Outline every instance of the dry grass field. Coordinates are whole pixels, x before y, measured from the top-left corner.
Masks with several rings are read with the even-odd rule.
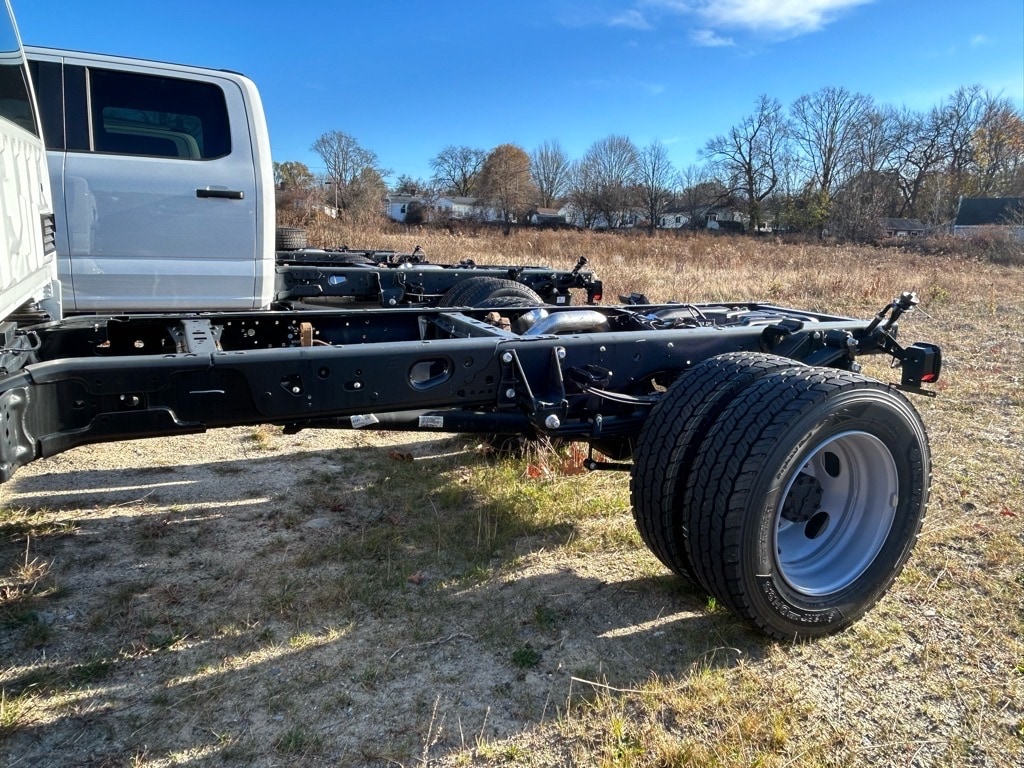
[[[1024,755],[1024,257],[1004,252],[996,261],[963,255],[955,244],[934,245],[929,252],[714,236],[650,237],[584,233],[336,232],[314,231],[317,244],[411,250],[417,243],[436,262],[544,263],[569,269],[582,254],[605,282],[606,298],[641,290],[653,300],[760,300],[868,317],[906,288],[919,292],[922,307],[901,322],[902,338],[941,343],[946,367],[935,398],[914,397],[931,435],[934,480],[926,526],[908,568],[874,611],[840,635],[798,646],[765,640],[667,572],[641,545],[629,510],[628,478],[622,473],[581,474],[572,448],[536,451],[520,459],[496,459],[467,437],[310,432],[287,436],[272,428],[226,430],[202,436],[85,447],[28,466],[0,491],[0,759],[4,766],[930,766],[1020,766]],[[870,362],[868,374],[892,378],[884,362]]]

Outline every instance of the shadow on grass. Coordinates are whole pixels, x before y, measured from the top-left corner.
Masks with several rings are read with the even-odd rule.
[[[390,448],[347,448],[155,470],[91,470],[20,479],[13,501],[50,520],[55,498],[75,523],[72,533],[31,527],[22,514],[0,542],[0,565],[13,563],[31,534],[37,556],[53,563],[51,588],[1,606],[4,713],[0,721],[0,763],[60,764],[194,753],[190,765],[322,759],[344,764],[381,765],[408,762],[430,738],[439,751],[461,747],[454,728],[440,742],[429,733],[437,709],[466,731],[502,737],[554,716],[581,679],[614,687],[635,687],[654,676],[669,678],[762,656],[768,644],[669,575],[651,575],[650,558],[634,546],[606,552],[575,552],[570,545],[580,532],[564,496],[582,493],[586,481],[516,486],[517,464],[490,463],[448,441],[427,441]]]

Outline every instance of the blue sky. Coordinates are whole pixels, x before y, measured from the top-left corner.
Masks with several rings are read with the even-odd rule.
[[[544,141],[556,138],[575,159],[595,141],[612,134],[628,135],[638,146],[660,139],[677,168],[700,162],[699,150],[709,138],[725,131],[751,112],[763,92],[788,105],[798,97],[829,85],[870,95],[879,103],[926,110],[962,86],[978,84],[1024,108],[1024,3],[1020,0],[650,0],[451,0],[442,3],[411,0],[177,0],[173,5],[135,0],[11,0],[25,43],[149,58],[237,70],[251,77],[260,88],[268,116],[274,159],[321,164],[309,147],[323,131],[343,130],[378,155],[381,165],[396,174],[430,177],[429,160],[449,143],[487,149],[509,141],[530,151]]]

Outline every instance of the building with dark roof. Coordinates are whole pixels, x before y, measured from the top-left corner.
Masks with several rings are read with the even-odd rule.
[[[921,236],[926,233],[926,227],[923,222],[917,219],[899,218],[883,218],[879,220],[879,225],[886,235],[892,237],[912,237]]]
[[[984,228],[1005,227],[1015,239],[1024,242],[1024,198],[964,198],[960,200],[957,216],[953,228],[953,234],[968,237]]]

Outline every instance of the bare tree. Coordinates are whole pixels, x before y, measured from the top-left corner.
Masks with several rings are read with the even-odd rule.
[[[488,154],[480,172],[477,186],[481,202],[490,206],[496,210],[504,224],[504,234],[509,235],[513,223],[526,214],[526,210],[536,195],[536,190],[531,180],[530,167],[530,158],[524,150],[515,144],[501,144]]]
[[[787,144],[786,148],[777,159],[776,166],[779,182],[775,192],[764,200],[764,210],[771,218],[773,229],[781,231],[795,231],[807,229],[805,205],[808,192],[806,179],[801,164],[794,151],[791,144]]]
[[[434,173],[432,179],[437,188],[449,194],[465,197],[473,195],[477,179],[487,155],[483,150],[462,146],[449,145],[429,162]]]
[[[352,136],[340,131],[331,131],[321,135],[312,145],[312,149],[322,160],[326,169],[325,183],[332,188],[330,198],[337,210],[352,218],[361,218],[379,214],[381,210],[380,202],[387,189],[382,177],[388,173],[380,167],[375,153],[362,147]]]
[[[669,159],[665,146],[660,141],[654,141],[639,152],[637,158],[637,184],[642,200],[642,205],[647,222],[648,233],[653,236],[659,217],[673,200],[673,182],[676,177],[676,173]]]
[[[979,85],[959,89],[947,99],[924,115],[918,117],[898,155],[904,207],[910,214],[934,223],[946,222],[952,219],[960,196],[973,192],[976,185],[976,154],[975,139],[981,124],[985,98]]]
[[[925,203],[926,191],[930,180],[942,172],[948,155],[944,138],[945,129],[942,109],[934,108],[926,114],[904,112],[899,115],[905,127],[904,140],[897,146],[894,163],[898,173],[896,178],[901,194],[901,205],[898,215],[918,217],[933,222],[939,221],[943,218]]]
[[[628,137],[612,135],[593,143],[580,163],[585,170],[583,177],[591,187],[588,191],[599,216],[607,228],[617,228],[623,225],[637,204],[636,187],[638,163],[638,150]]]
[[[594,177],[594,169],[589,163],[582,159],[575,162],[570,166],[569,179],[567,187],[567,201],[573,210],[572,223],[587,229],[593,228],[597,222],[598,212],[596,198],[597,183]]]
[[[829,196],[843,183],[855,165],[857,137],[861,129],[861,124],[873,106],[871,98],[862,94],[852,93],[843,88],[825,87],[812,94],[799,97],[791,108],[791,135],[796,143],[810,180],[817,189]]]
[[[568,155],[557,140],[544,142],[530,154],[530,168],[531,178],[537,190],[538,196],[537,201],[540,207],[551,208],[556,206],[565,196],[568,189],[571,165]]]
[[[833,230],[840,235],[857,240],[872,239],[881,233],[881,218],[898,216],[902,206],[899,179],[899,146],[906,142],[910,127],[894,109],[884,107],[870,109],[856,127],[854,142],[854,157],[850,176],[835,196],[836,201],[831,218]]]
[[[695,165],[691,164],[679,171],[674,182],[677,189],[675,196],[675,203],[687,212],[688,220],[687,228],[696,229],[702,226],[701,213],[712,206],[724,189],[723,185],[714,178],[709,167],[705,165]]]
[[[970,194],[975,158],[975,134],[980,125],[985,106],[985,95],[980,84],[961,88],[954,92],[943,108],[948,154],[947,179],[949,184],[947,208],[951,217],[955,210],[955,206],[961,195]]]
[[[895,168],[898,148],[906,141],[911,127],[902,119],[901,114],[890,107],[871,108],[864,114],[864,118],[856,125],[853,139],[854,147],[854,155],[853,164],[857,172],[881,173]]]
[[[785,121],[783,117],[781,103],[762,94],[758,99],[754,113],[746,117],[726,134],[717,136],[707,142],[703,151],[704,156],[721,171],[732,193],[745,199],[751,227],[757,229],[762,221],[761,202],[775,190],[779,181],[777,161],[785,135]]]

